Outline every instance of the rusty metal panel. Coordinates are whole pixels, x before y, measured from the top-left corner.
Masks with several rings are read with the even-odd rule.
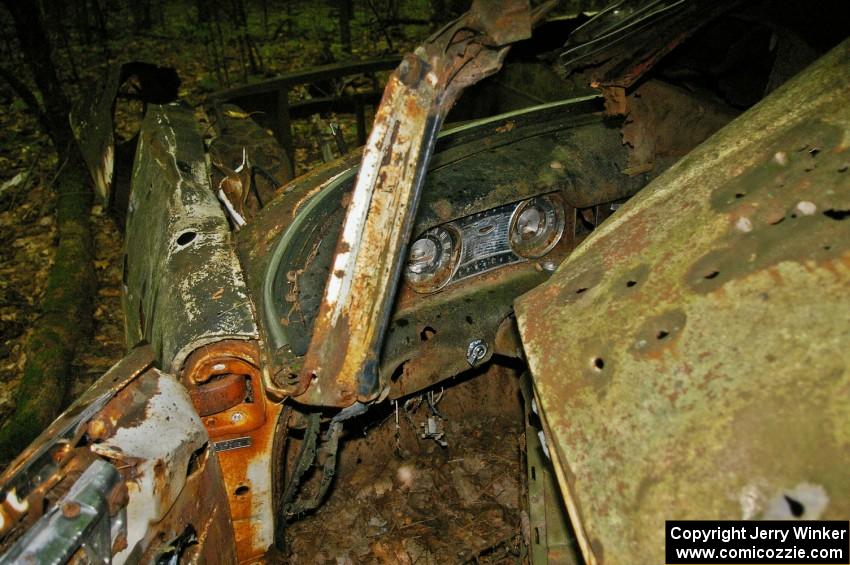
[[[663,562],[665,519],[846,518],[850,512],[850,368],[850,319],[847,315],[850,286],[850,105],[850,42],[845,42],[711,138],[644,189],[581,245],[549,281],[517,300],[518,320],[561,487],[587,562]]]
[[[101,561],[124,562],[153,562],[166,557],[180,558],[182,563],[211,562],[236,563],[236,550],[232,525],[220,467],[206,432],[183,385],[173,377],[150,367],[154,354],[148,346],[138,348],[111,369],[41,436],[0,479],[0,551],[10,550],[0,560],[37,550],[39,557],[69,555],[85,544]]]
[[[389,80],[367,145],[337,245],[332,270],[326,286],[310,345],[301,370],[301,380],[312,384],[303,397],[305,402],[345,407],[354,403],[374,400],[381,392],[377,361],[392,306],[404,256],[405,243],[410,236],[427,166],[434,148],[437,132],[448,111],[463,89],[499,70],[508,49],[507,43],[530,36],[532,23],[541,12],[532,13],[527,0],[514,0],[494,5],[474,1],[470,12],[436,33],[413,53],[406,56]]]
[[[221,342],[195,350],[187,359],[183,379],[195,407],[201,415],[223,473],[224,488],[230,509],[238,558],[241,563],[261,557],[274,542],[273,490],[275,479],[272,468],[272,446],[282,404],[271,401],[266,395],[260,373],[259,352],[256,342],[234,340]]]
[[[122,391],[87,425],[92,452],[114,463],[128,479],[127,526],[126,548],[116,554],[116,560],[121,562],[134,556],[162,549],[162,542],[177,538],[188,524],[198,533],[213,528],[218,531],[216,539],[208,540],[223,549],[230,545],[230,555],[233,562],[232,531],[217,460],[212,455],[207,434],[183,385],[172,376],[151,369]],[[203,495],[199,489],[202,484],[205,488]],[[227,538],[217,537],[229,533]],[[227,552],[220,557],[227,559]]]
[[[112,194],[116,148],[114,131],[113,114],[119,89],[124,82],[132,76],[136,76],[138,80],[135,96],[146,103],[152,102],[161,103],[172,101],[177,97],[177,90],[180,82],[174,69],[143,62],[135,61],[110,66],[106,73],[105,79],[99,84],[95,81],[88,84],[82,99],[73,108],[69,118],[72,129],[77,140],[83,157],[93,178],[96,195],[105,203],[111,203],[114,199]]]
[[[127,342],[131,345],[143,340],[153,344],[161,367],[178,374],[186,357],[198,347],[224,339],[248,339],[257,337],[257,331],[242,272],[233,246],[228,222],[210,184],[203,144],[192,112],[175,104],[150,106],[142,126],[134,169],[126,236],[124,306]]]

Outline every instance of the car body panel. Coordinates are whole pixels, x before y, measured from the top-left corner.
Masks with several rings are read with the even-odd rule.
[[[845,518],[850,512],[850,435],[846,424],[850,416],[850,319],[846,316],[850,286],[850,110],[845,99],[850,87],[850,42],[845,42],[708,140],[654,181],[588,238],[560,267],[550,280],[516,301],[519,326],[562,489],[587,562],[663,562],[665,519]]]

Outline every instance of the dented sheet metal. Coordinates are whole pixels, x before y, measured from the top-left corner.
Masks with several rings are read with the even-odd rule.
[[[203,560],[235,564],[234,537],[219,464],[211,449],[206,430],[193,408],[188,394],[182,384],[172,376],[151,369],[122,391],[89,423],[89,435],[93,442],[91,450],[98,455],[115,463],[128,479],[127,532],[124,548],[115,555],[116,562],[153,561],[167,549],[168,545],[190,528],[199,542],[191,552]]]
[[[230,227],[219,203],[211,189],[201,138],[191,111],[176,105],[151,105],[142,126],[134,171],[126,237],[124,306],[127,342],[131,344],[144,340],[153,344],[162,367],[177,374],[189,353],[201,346],[225,339],[249,339],[258,336],[242,272],[231,241]]]
[[[337,246],[333,265],[300,377],[313,384],[299,400],[312,404],[343,406],[374,399],[382,389],[378,376],[378,357],[400,274],[406,242],[410,235],[426,169],[442,121],[462,89],[499,70],[510,43],[529,37],[534,16],[527,1],[518,0],[502,3],[474,2],[469,13],[439,31],[413,53],[408,55],[389,79],[362,161]]]
[[[845,102],[850,86],[850,42],[846,42],[718,133],[653,182],[593,234],[546,283],[517,300],[518,321],[561,486],[587,562],[663,562],[665,519],[846,518],[850,512],[850,432],[850,318],[846,315],[850,285],[850,107]]]
[[[205,430],[183,385],[175,378],[150,367],[155,355],[149,346],[137,348],[107,372],[0,477],[0,552],[0,562],[17,562],[33,555],[46,562],[82,561],[125,563],[178,561],[236,563],[233,529],[222,474]]]

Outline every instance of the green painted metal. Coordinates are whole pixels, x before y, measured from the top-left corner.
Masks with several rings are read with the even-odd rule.
[[[562,490],[587,563],[660,563],[664,561],[664,521],[670,519],[846,518],[850,513],[850,151],[850,40],[844,43],[695,149],[614,214],[568,258],[550,280],[516,301],[518,321]]]
[[[538,435],[543,430],[537,412],[530,376],[526,374],[520,378],[521,391],[524,403],[527,481],[528,543],[532,565],[579,565],[581,561],[580,552],[563,501],[552,464],[548,457],[548,449]]]
[[[123,299],[126,339],[129,347],[145,340],[153,345],[160,367],[178,374],[186,357],[197,347],[225,339],[252,339],[257,337],[257,329],[242,272],[232,241],[230,227],[222,209],[211,188],[202,139],[191,110],[175,105],[150,105],[142,125],[134,169],[125,243],[125,285]]]

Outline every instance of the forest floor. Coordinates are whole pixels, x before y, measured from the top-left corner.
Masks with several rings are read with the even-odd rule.
[[[467,377],[436,391],[434,398],[445,445],[421,436],[431,411],[427,402],[414,399],[394,410],[386,405],[383,419],[374,414],[362,427],[353,422],[342,445],[335,484],[324,504],[314,513],[286,526],[287,554],[292,563],[438,564],[445,563],[527,563],[525,549],[530,542],[529,519],[525,509],[525,435],[517,372],[495,364],[486,371]]]

